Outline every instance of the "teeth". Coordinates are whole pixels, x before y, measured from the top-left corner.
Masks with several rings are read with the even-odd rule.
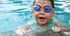
[[[46,17],[43,15],[39,15],[39,17]]]

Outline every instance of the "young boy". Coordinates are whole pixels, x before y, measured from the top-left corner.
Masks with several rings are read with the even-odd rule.
[[[17,35],[18,34],[21,34],[26,33],[31,31],[34,32],[39,32],[51,30],[54,32],[58,32],[62,30],[59,28],[58,29],[59,24],[57,20],[53,19],[54,13],[54,4],[53,0],[35,0],[33,5],[32,8],[32,12],[33,16],[35,19],[35,24],[34,22],[33,24],[34,20],[33,21],[23,25],[23,26],[16,30]],[[51,27],[55,27],[55,28],[53,28]],[[54,26],[58,26],[56,27]]]

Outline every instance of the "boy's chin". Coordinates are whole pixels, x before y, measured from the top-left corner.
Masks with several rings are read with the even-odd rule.
[[[46,22],[38,22],[39,25],[46,25]]]

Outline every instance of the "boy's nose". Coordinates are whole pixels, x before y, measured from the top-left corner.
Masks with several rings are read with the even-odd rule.
[[[42,11],[40,12],[39,13],[39,14],[44,15],[46,13]]]
[[[41,14],[45,14],[43,7],[39,13]]]

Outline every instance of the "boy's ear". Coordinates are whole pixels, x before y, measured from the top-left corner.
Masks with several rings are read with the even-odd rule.
[[[32,8],[32,15],[34,15],[33,5]]]
[[[52,9],[52,15],[53,17],[55,13],[53,12],[55,12],[53,7]]]

